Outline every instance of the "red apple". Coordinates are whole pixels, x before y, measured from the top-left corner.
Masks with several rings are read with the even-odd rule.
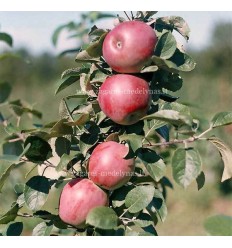
[[[98,96],[99,105],[103,112],[111,119],[115,122],[122,125],[130,125],[135,123],[139,121],[139,119],[146,115],[150,105],[150,100],[149,87],[148,83],[144,80],[138,77],[132,75],[124,74],[117,74],[106,79],[100,88]]]
[[[91,209],[100,206],[104,206],[108,205],[108,198],[106,193],[91,181],[88,179],[74,179],[66,184],[62,192],[60,197],[59,208],[59,215],[62,220],[66,223],[70,224],[74,226],[84,226],[86,218]]]
[[[113,141],[109,141],[100,144],[94,149],[90,157],[89,164],[88,163],[89,178],[95,183],[103,188],[110,190],[116,189],[122,186],[129,181],[131,177],[134,170],[135,163],[134,158],[126,159],[125,158],[129,151],[128,147],[122,144]]]
[[[103,43],[103,56],[106,61],[112,69],[118,72],[123,73],[136,73],[140,71],[153,54],[155,46],[157,42],[157,37],[154,31],[150,26],[143,22],[139,21],[128,21],[119,24],[108,33]]]

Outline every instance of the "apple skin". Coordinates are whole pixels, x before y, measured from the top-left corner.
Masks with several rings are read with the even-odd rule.
[[[153,54],[157,41],[157,37],[153,29],[145,23],[140,21],[127,21],[119,24],[110,31],[106,36],[103,43],[103,56],[106,61],[112,69],[118,72],[123,73],[136,73],[140,72],[142,68],[150,58]]]
[[[59,216],[64,222],[74,226],[80,227],[84,227],[86,218],[91,209],[100,206],[108,206],[108,197],[106,193],[91,181],[88,179],[82,179],[78,178],[72,180],[66,184],[62,191],[60,198],[59,207]]]
[[[99,104],[102,111],[111,119],[116,123],[123,125],[131,125],[137,122],[146,115],[148,110],[150,106],[150,100],[149,85],[145,80],[135,76],[126,74],[117,74],[106,79],[101,86],[99,91],[98,98]]]
[[[100,144],[94,149],[90,157],[89,163],[88,165],[89,179],[99,186],[108,190],[113,190],[119,188],[125,184],[129,181],[131,177],[133,172],[134,172],[135,162],[134,158],[125,159],[125,156],[129,153],[129,148],[122,144],[112,141],[108,141]]]

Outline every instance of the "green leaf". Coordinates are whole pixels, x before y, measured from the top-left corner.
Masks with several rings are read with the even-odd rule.
[[[21,222],[17,222],[10,224],[7,229],[6,232],[6,236],[20,236],[22,234],[23,228],[23,223]]]
[[[157,217],[155,216],[158,216],[162,222],[164,222],[167,216],[167,207],[163,195],[159,190],[155,190],[154,196],[150,204],[146,208],[151,216],[157,221]]]
[[[172,159],[172,163],[173,177],[177,183],[185,188],[194,180],[196,179],[201,172],[201,160],[198,151],[194,150],[193,148],[185,149],[180,148],[175,151],[175,152]]]
[[[12,88],[10,84],[6,82],[2,82],[1,84],[0,82],[0,104],[6,101],[8,98],[12,90]]]
[[[198,175],[198,176],[196,180],[198,188],[199,191],[201,188],[203,188],[203,187],[205,183],[205,175],[203,171]]]
[[[125,202],[125,198],[126,196],[129,192],[130,191],[135,187],[131,185],[125,185],[123,186],[118,189],[114,190],[111,196],[112,204],[113,207],[116,208],[121,207]]]
[[[66,124],[67,123],[67,119],[62,119],[56,123],[52,128],[50,132],[50,135],[53,137],[58,137],[66,135],[71,135],[73,134],[73,130],[72,127]]]
[[[139,72],[142,73],[154,72],[157,71],[159,68],[157,66],[153,65],[151,66],[149,66],[144,68]]]
[[[73,156],[65,154],[63,154],[58,165],[56,167],[56,171],[59,172],[66,168],[68,164],[73,158]]]
[[[170,30],[174,29],[178,32],[187,40],[189,39],[190,29],[187,23],[182,17],[176,16],[169,16],[165,17],[157,18],[156,23],[156,29],[165,28],[172,29]]]
[[[0,224],[7,224],[12,221],[14,221],[17,216],[18,212],[19,208],[20,209],[18,204],[16,203],[14,203],[11,208],[12,209],[9,209],[6,213],[1,216],[0,217]]]
[[[232,112],[219,112],[221,113],[217,113],[213,118],[211,122],[211,127],[214,128],[227,125],[232,124]]]
[[[36,226],[33,230],[32,232],[32,236],[50,236],[51,232],[53,228],[53,225],[50,223],[42,222]]]
[[[189,107],[183,104],[177,103],[178,102],[175,102],[171,103],[165,103],[162,107],[163,111],[164,109],[168,110],[172,110],[177,111],[181,114],[186,115],[190,115],[190,111]]]
[[[86,156],[86,154],[90,148],[94,146],[98,141],[98,135],[96,134],[91,134],[83,133],[80,137],[80,150],[83,155]]]
[[[204,225],[206,230],[210,235],[217,236],[232,236],[232,217],[230,216],[221,215],[217,215],[215,216],[210,217],[205,221]]]
[[[84,51],[79,52],[76,57],[75,61],[78,63],[96,63],[100,62],[100,60],[96,58],[92,58],[92,56],[90,56],[86,50],[82,50]]]
[[[58,84],[60,85],[56,88],[55,94],[57,94],[63,90],[70,86],[76,82],[80,79],[80,75],[83,73],[87,73],[89,69],[87,68],[80,68],[78,72],[75,72],[75,75],[74,73],[70,76],[71,75],[66,76],[61,79],[60,80]]]
[[[173,92],[175,92],[181,89],[183,84],[183,80],[180,76],[179,74],[175,73],[170,73],[169,71],[168,75],[164,74],[163,73],[162,81],[160,83],[161,87]]]
[[[16,166],[16,164],[13,164],[9,166],[2,174],[0,178],[0,194],[1,192],[1,191],[5,183],[11,172],[11,170],[15,168]]]
[[[1,157],[0,155],[0,160],[1,160],[14,163],[19,163],[19,157],[14,155],[2,155]]]
[[[22,142],[20,141],[15,141],[17,142],[12,142],[4,143],[2,147],[3,151],[3,154],[6,155],[14,155],[19,156],[21,155],[23,151]]]
[[[164,162],[158,154],[154,151],[147,149],[142,149],[138,156],[142,161],[146,168],[150,176],[157,182],[159,182],[161,178],[165,175],[166,171],[166,166]]]
[[[29,209],[33,210],[31,211],[36,211],[40,209],[45,203],[48,197],[50,186],[49,182],[47,178],[42,176],[34,176],[27,182],[25,186],[24,193],[25,202]]]
[[[159,39],[155,49],[155,55],[160,57],[164,59],[168,59],[173,56],[174,53],[176,49],[176,40],[174,36],[173,36],[171,32],[165,32]]]
[[[64,154],[68,154],[70,153],[71,143],[69,140],[64,137],[58,137],[55,141],[55,150],[56,154],[60,157]]]
[[[153,222],[150,215],[145,213],[140,213],[138,217],[133,221],[135,225],[136,225],[140,227],[146,227],[153,224]]]
[[[69,23],[62,25],[57,28],[56,29],[53,34],[52,37],[52,42],[54,46],[56,46],[61,32],[65,29],[66,29],[70,30],[75,29],[76,26],[74,22],[69,22]]]
[[[156,55],[152,56],[152,61],[160,68],[173,73],[179,73],[180,71],[184,72],[188,72],[193,70],[195,68],[196,64],[192,57],[191,56],[187,54],[182,52],[177,48],[173,56],[169,59],[163,59],[157,56]]]
[[[153,119],[162,121],[167,122],[171,124],[179,126],[184,124],[187,125],[191,126],[192,124],[192,117],[187,115],[184,115],[177,111],[173,110],[159,110],[158,112],[148,115],[142,118],[144,120],[153,120]]]
[[[0,32],[0,41],[2,41],[6,43],[10,46],[12,47],[13,45],[13,41],[12,37],[8,34],[6,33]]]
[[[103,33],[100,37],[99,40],[96,41],[91,44],[87,47],[86,52],[93,58],[97,58],[101,56],[102,56],[102,48],[103,42],[107,34],[107,32]]]
[[[142,210],[148,206],[148,205],[152,200],[155,190],[153,186],[137,186],[137,187],[131,190],[127,195],[125,199],[125,204],[128,209],[129,212],[132,213],[136,213]]]
[[[218,150],[220,154],[224,164],[224,169],[221,181],[223,182],[224,181],[231,178],[232,176],[232,151],[230,147],[221,140],[219,138],[215,137],[212,137],[208,139]]]
[[[37,136],[28,136],[24,144],[25,148],[29,143],[30,145],[30,146],[28,150],[25,154],[26,158],[30,161],[34,162],[35,163],[39,163],[43,162],[48,159],[52,156],[52,150],[48,142]]]
[[[120,142],[125,141],[128,143],[133,151],[134,152],[135,152],[140,148],[142,147],[142,141],[144,137],[139,135],[133,134],[126,134],[119,136]]]
[[[97,207],[93,209],[92,209],[87,216],[86,221],[86,223],[98,228],[105,230],[116,228],[118,225],[119,220],[118,217],[114,211],[114,210],[108,207]]]

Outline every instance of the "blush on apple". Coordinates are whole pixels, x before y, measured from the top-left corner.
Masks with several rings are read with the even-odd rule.
[[[108,206],[108,198],[106,193],[91,181],[88,179],[74,179],[66,184],[62,192],[60,197],[59,208],[59,216],[64,222],[69,224],[75,226],[83,227],[85,223],[86,218],[91,209],[100,206]]]
[[[125,158],[129,151],[128,147],[122,144],[112,141],[107,141],[109,142],[104,142],[98,145],[93,151],[90,157],[88,167],[89,177],[93,182],[102,187],[109,190],[113,190],[118,188],[122,186],[129,181],[131,177],[134,170],[135,163],[134,158],[127,159]]]
[[[150,100],[149,87],[148,83],[144,80],[138,77],[132,75],[124,74],[117,74],[106,79],[100,88],[98,96],[99,105],[103,112],[111,119],[115,122],[122,125],[129,125],[133,124],[137,122],[146,115],[150,105]]]
[[[155,46],[157,42],[157,37],[154,30],[150,26],[143,22],[139,21],[128,21],[119,24],[108,33],[104,40],[103,45],[103,56],[106,61],[112,69],[118,72],[123,73],[135,73],[140,72],[142,68],[147,62],[153,54]]]

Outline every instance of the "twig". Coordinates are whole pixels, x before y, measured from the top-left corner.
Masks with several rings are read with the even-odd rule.
[[[131,10],[131,15],[133,21],[134,19],[133,10],[132,12]]]
[[[127,17],[130,22],[131,20],[128,15],[126,11],[124,11],[124,12]]]

